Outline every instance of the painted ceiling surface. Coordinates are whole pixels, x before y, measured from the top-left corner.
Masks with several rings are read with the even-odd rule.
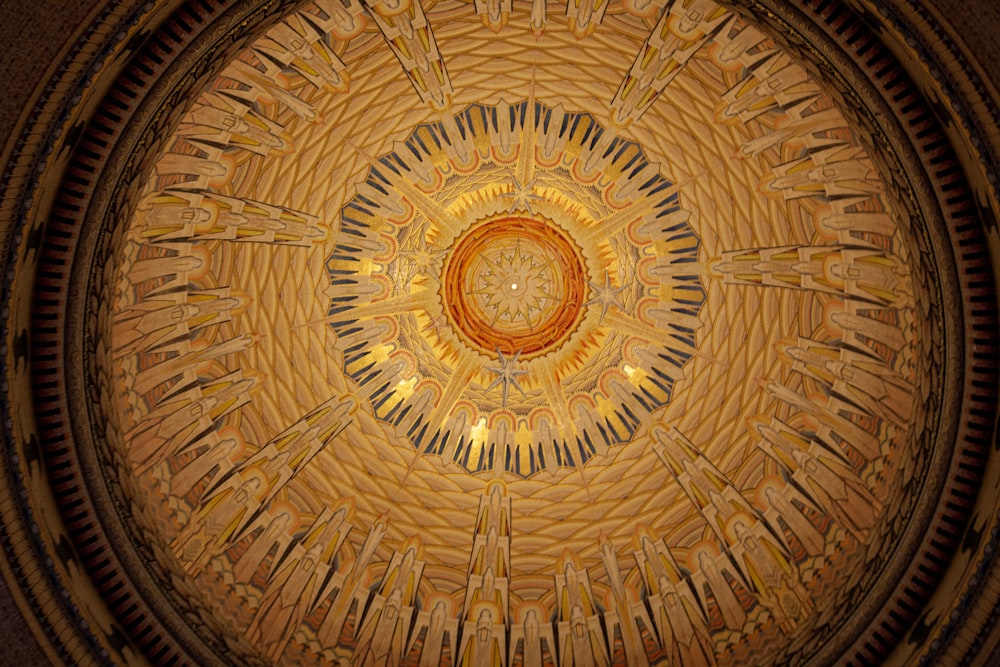
[[[528,3],[323,0],[308,4],[275,24],[194,95],[151,168],[131,217],[120,221],[113,296],[100,314],[112,377],[110,445],[118,454],[117,476],[141,536],[203,623],[245,661],[293,664],[764,664],[809,659],[870,590],[909,517],[930,455],[942,342],[932,266],[921,260],[924,232],[867,133],[821,79],[746,17],[711,2],[571,1],[565,10]]]

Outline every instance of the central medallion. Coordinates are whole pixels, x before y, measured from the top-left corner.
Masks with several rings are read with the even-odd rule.
[[[551,221],[517,215],[503,215],[477,223],[458,237],[449,256],[442,283],[442,295],[446,311],[455,328],[468,342],[488,352],[500,351],[508,355],[520,353],[523,358],[529,358],[559,347],[569,337],[579,321],[588,288],[579,247]]]
[[[638,142],[618,136],[621,128],[603,128],[592,116],[526,101],[473,106],[442,121],[416,126],[406,140],[373,159],[354,196],[343,205],[326,264],[330,276],[328,322],[337,338],[334,348],[352,392],[394,438],[405,439],[419,452],[470,471],[527,476],[585,463],[632,439],[641,426],[661,414],[694,352],[705,292],[701,283],[700,242],[674,184],[645,155]]]

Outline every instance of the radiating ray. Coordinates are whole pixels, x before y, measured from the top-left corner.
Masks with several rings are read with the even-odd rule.
[[[433,31],[420,2],[416,0],[403,4],[366,0],[364,4],[368,10],[368,16],[374,20],[386,43],[395,55],[405,74],[422,100],[436,110],[443,110],[449,105],[453,91],[451,81],[437,45]]]
[[[359,147],[348,140],[347,142],[375,169],[389,180],[391,185],[411,202],[414,208],[427,219],[432,230],[447,238],[455,236],[464,226],[462,221],[421,190],[403,174],[383,167],[382,163]]]
[[[533,69],[526,107],[526,112],[522,127],[521,145],[515,172],[515,178],[517,182],[526,186],[533,181],[535,170],[535,141],[536,137],[535,118],[535,74]]]
[[[607,313],[607,322],[613,330],[669,347],[685,354],[693,354],[696,350],[679,338],[671,335],[671,330],[656,327],[624,313],[610,309]],[[670,316],[672,323],[687,329],[697,329],[700,325],[700,321],[697,317],[682,314],[671,311]]]
[[[447,384],[437,405],[427,421],[430,428],[436,430],[441,428],[445,419],[461,396],[473,374],[477,364],[475,358],[470,355],[461,355],[451,374]]]
[[[568,440],[573,434],[573,421],[560,379],[554,370],[547,367],[535,375],[536,376],[548,402],[548,406],[555,413],[555,423],[561,427],[568,429],[572,432],[561,434]]]
[[[380,301],[359,304],[337,314],[297,325],[295,328],[299,328],[347,320],[357,320],[391,315],[418,310],[431,311],[435,302],[434,292],[428,290],[423,290],[418,292],[391,297]]]
[[[617,122],[626,123],[639,119],[703,47],[729,24],[729,12],[717,6],[713,8],[710,3],[701,3],[696,1],[685,7],[683,3],[670,3],[638,52],[632,65],[619,87],[611,104],[614,111],[613,117]],[[690,37],[682,37],[678,26],[688,23]]]
[[[645,196],[638,200],[598,221],[592,226],[583,231],[579,239],[580,244],[590,244],[623,231],[636,220],[653,212],[665,201],[676,195],[681,189],[694,181],[695,176],[673,185],[669,189],[657,193],[652,197]]]
[[[881,454],[878,438],[850,420],[826,406],[821,405],[777,382],[763,379],[758,381],[774,397],[817,417],[830,426],[870,461],[876,458]]]

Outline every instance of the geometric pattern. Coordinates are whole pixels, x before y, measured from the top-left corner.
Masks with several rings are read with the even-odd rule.
[[[127,238],[112,329],[113,361],[121,374],[127,475],[161,499],[144,519],[182,575],[200,583],[210,607],[230,615],[247,655],[300,663],[349,658],[359,663],[414,662],[627,664],[777,660],[828,610],[838,575],[866,561],[892,533],[882,518],[907,509],[906,477],[892,467],[915,437],[914,357],[923,340],[910,315],[917,296],[906,264],[911,245],[880,174],[843,117],[798,66],[722,9],[665,21],[659,49],[673,85],[712,87],[716,102],[693,104],[733,159],[723,168],[666,178],[700,148],[653,119],[656,78],[631,69],[622,105],[596,113],[536,99],[542,82],[526,80],[518,96],[449,107],[465,69],[445,65],[432,11],[370,7],[372,19],[425,112],[373,152],[336,133],[330,117],[378,82],[321,39],[309,52],[295,45],[323,8],[304,9],[224,70],[181,121],[169,149],[158,158]],[[332,156],[350,156],[354,171],[306,197],[280,165],[315,183],[304,167],[321,127]],[[719,202],[703,194],[704,183],[725,177],[740,194]],[[527,28],[515,11],[503,31]],[[696,60],[680,44],[708,52]],[[295,340],[319,341],[295,353]],[[728,52],[707,48],[728,39]]]
[[[211,78],[161,142],[115,252],[105,331],[112,467],[167,580],[178,582],[173,600],[206,636],[221,636],[242,663],[599,664],[784,662],[816,648],[880,575],[885,546],[897,540],[926,471],[939,373],[934,283],[921,258],[920,221],[873,151],[864,126],[787,50],[724,7],[697,0],[654,5],[573,2],[563,21],[540,5],[478,4],[315,2],[284,18]]]
[[[801,633],[818,637],[830,608],[850,608],[835,582],[874,560],[898,530],[887,518],[908,513],[914,484],[923,461],[916,426],[933,417],[914,397],[936,374],[916,370],[933,335],[917,327],[912,313],[931,293],[910,278],[915,239],[859,134],[805,71],[772,42],[719,7],[670,5],[654,47],[638,16],[630,38],[655,74],[630,68],[620,106],[610,94],[598,113],[553,90],[549,70],[525,77],[515,92],[455,105],[474,64],[459,58],[445,66],[435,11],[381,4],[348,15],[371,18],[385,68],[361,67],[362,33],[309,32],[337,7],[307,6],[227,66],[204,90],[157,159],[125,238],[110,331],[123,430],[124,478],[152,499],[141,521],[177,577],[197,583],[207,618],[226,614],[244,660],[392,662],[651,664],[666,660],[732,664],[786,659]],[[421,111],[376,124],[349,102],[353,96],[382,98],[392,72]],[[580,55],[572,28],[539,54],[575,54],[548,67],[568,76]],[[385,134],[379,143],[339,132],[350,124]],[[514,9],[501,32],[532,29]],[[469,30],[483,34],[482,15],[464,13]],[[592,31],[609,16],[580,11]]]
[[[599,126],[590,114],[569,113],[531,101],[495,106],[473,105],[447,122],[420,126],[392,152],[374,161],[356,196],[344,206],[333,252],[327,260],[331,298],[329,319],[344,353],[344,370],[371,403],[374,415],[411,439],[417,450],[458,462],[471,472],[493,469],[528,476],[540,470],[581,465],[594,455],[629,439],[648,415],[668,402],[673,385],[693,353],[699,310],[706,297],[695,267],[700,246],[675,191],[636,145]]]

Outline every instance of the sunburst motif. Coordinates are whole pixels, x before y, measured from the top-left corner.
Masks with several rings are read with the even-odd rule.
[[[544,308],[557,299],[550,291],[553,278],[551,260],[545,261],[532,254],[525,253],[518,243],[514,248],[500,252],[496,258],[483,258],[489,267],[479,274],[480,284],[477,293],[482,296],[486,309],[492,312],[493,321],[507,320],[511,324],[521,321],[529,327],[534,326]]]
[[[353,651],[355,662],[403,661],[407,644],[420,645],[422,664],[439,664],[449,626],[452,661],[494,665],[493,637],[510,648],[511,664],[539,664],[545,630],[555,662],[641,664],[653,648],[674,663],[711,664],[716,648],[737,660],[813,621],[840,566],[827,556],[844,526],[856,538],[835,556],[843,562],[876,532],[883,499],[871,482],[895,462],[882,460],[883,430],[909,425],[905,317],[888,311],[910,307],[890,251],[898,241],[879,190],[845,165],[850,133],[822,110],[804,115],[816,132],[784,147],[779,131],[815,102],[780,109],[770,86],[799,86],[801,76],[775,55],[762,35],[734,31],[738,16],[702,0],[662,8],[662,29],[618,35],[638,50],[618,60],[623,84],[610,109],[580,103],[583,87],[562,77],[603,67],[604,50],[571,39],[584,61],[545,65],[544,102],[522,86],[481,96],[462,75],[458,99],[489,99],[352,133],[361,146],[341,140],[354,112],[363,123],[402,103],[379,98],[387,88],[368,75],[375,39],[347,48],[351,99],[285,90],[287,71],[259,94],[261,113],[274,111],[270,90],[317,113],[314,125],[291,119],[289,133],[304,154],[239,162],[230,183],[173,180],[174,173],[200,178],[211,158],[173,149],[159,165],[158,195],[144,221],[169,222],[169,237],[143,236],[129,275],[140,284],[118,324],[121,363],[156,374],[158,393],[128,387],[141,429],[128,435],[139,484],[171,482],[172,499],[153,508],[167,525],[207,519],[184,529],[213,545],[177,544],[181,564],[207,582],[228,559],[240,570],[208,596],[241,612],[247,640],[267,655],[293,662],[308,650]],[[324,223],[331,231],[325,261],[329,290],[309,272],[313,234],[275,249],[255,236],[187,225],[189,218],[215,223],[223,191],[256,195],[274,180],[288,187],[268,198],[312,213],[274,206],[257,226]],[[368,6],[369,13],[422,100],[440,110],[451,88],[423,8],[405,3],[399,9]],[[202,411],[224,391],[200,379],[232,363],[265,369],[252,394],[234,378],[232,411]],[[457,530],[455,503],[476,509],[475,489],[487,478],[512,483],[515,515],[500,484],[480,493],[471,552]],[[669,625],[678,620],[705,639],[701,658],[680,657]],[[675,128],[654,105],[663,75],[686,77],[689,58],[697,74],[662,99],[679,119]],[[175,326],[170,316],[210,299],[234,306],[207,325],[192,315]],[[248,352],[220,340],[252,324],[274,335]],[[706,44],[717,36],[719,49],[738,39],[747,63],[724,70]],[[575,3],[577,27],[600,24],[593,0]],[[866,224],[863,238],[827,225],[837,215]],[[254,83],[270,63],[257,57],[234,71]],[[335,180],[311,171],[314,152],[341,170]],[[768,132],[737,165],[718,158]],[[195,273],[189,252],[178,240],[204,247],[205,271]],[[245,487],[253,502],[222,502],[222,490]],[[764,375],[768,402],[746,384],[750,373]],[[232,228],[256,203],[222,210]],[[791,343],[773,360],[776,337],[795,333]],[[374,513],[393,507],[392,531]],[[537,625],[515,635],[529,610]],[[250,298],[228,302],[228,284]],[[193,344],[160,351],[189,333]],[[231,267],[217,245],[234,245]],[[304,14],[283,32],[312,24]],[[833,140],[837,148],[798,154]],[[750,418],[767,426],[745,434]],[[740,207],[715,194],[739,195]]]
[[[434,277],[438,273],[436,268],[447,254],[445,250],[437,250],[422,237],[420,241],[415,247],[399,251],[401,263],[405,265],[403,280],[407,280],[415,276],[423,276]]]
[[[516,105],[473,105],[462,113],[471,135],[452,125],[417,127],[405,152],[366,158],[372,167],[357,196],[342,209],[343,222],[327,264],[333,286],[328,318],[343,346],[345,372],[370,401],[374,415],[411,438],[415,447],[477,472],[492,468],[528,477],[541,470],[584,465],[593,456],[630,441],[642,420],[670,401],[674,381],[688,361],[705,295],[698,273],[666,273],[663,268],[697,263],[699,243],[675,190],[637,142],[617,139],[589,114],[570,114],[527,100]],[[462,144],[491,146],[479,164],[467,163],[468,174],[456,172],[451,159],[460,159]],[[606,160],[601,173],[618,174],[615,184],[602,189],[591,170]],[[455,158],[429,150],[439,131],[455,151]],[[520,456],[500,452],[512,438],[522,449]],[[520,151],[512,151],[504,132],[520,138]],[[561,141],[562,126],[578,129]],[[493,117],[508,121],[489,131]],[[561,158],[544,157],[558,145]],[[389,168],[404,163],[410,171]]]
[[[444,306],[462,337],[476,349],[488,354],[499,348],[509,355],[520,349],[524,358],[558,349],[577,325],[586,288],[586,278],[579,248],[558,226],[546,220],[523,216],[498,215],[475,223],[457,238],[448,257],[441,294]]]

